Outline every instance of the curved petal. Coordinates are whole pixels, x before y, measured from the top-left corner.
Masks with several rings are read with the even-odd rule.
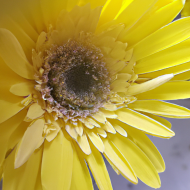
[[[14,149],[14,150],[11,154],[7,159],[5,163],[4,170],[4,171],[3,190],[15,190],[15,188],[21,190],[34,190],[38,175],[39,170],[41,169],[40,164],[41,166],[42,150],[43,149],[36,150],[31,156],[28,161],[24,165],[17,169],[14,168],[14,162],[16,149]]]
[[[8,66],[16,73],[24,78],[30,79],[34,79],[34,71],[32,65],[28,62],[24,52],[21,46],[18,41],[13,34],[9,31],[5,29],[0,29],[0,55]]]
[[[76,148],[73,152],[73,164],[72,177],[71,186],[70,190],[93,190],[93,187],[91,177],[86,164],[84,160],[80,154],[80,149],[77,153]]]
[[[187,18],[181,19],[174,22],[164,27],[150,35],[146,38],[137,44],[134,49],[134,55],[137,61],[148,56],[155,53],[172,46],[176,44],[189,38],[190,36],[190,19],[189,17]]]
[[[15,168],[18,168],[24,164],[29,158],[37,147],[42,137],[42,133],[44,128],[44,121],[43,119],[39,119],[39,120],[34,121],[28,128],[25,133],[17,149],[15,160]]]
[[[138,100],[140,101],[136,101],[133,103],[128,105],[129,108],[138,111],[152,113],[152,114],[159,115],[166,117],[170,117],[170,116],[178,118],[182,117],[183,118],[188,117],[186,118],[190,118],[190,110],[184,107],[176,105],[176,104],[169,103],[161,101],[155,100]]]
[[[157,88],[150,91],[139,94],[136,96],[138,100],[143,99],[151,99],[166,100],[170,100],[183,99],[190,98],[190,81],[170,81],[172,82],[168,82],[158,87]]]
[[[90,142],[92,153],[90,155],[86,155],[85,158],[92,173],[94,177],[98,187],[100,188],[98,189],[109,190],[113,190],[112,187],[109,175],[107,170],[103,159],[102,156],[98,150]]]
[[[118,136],[112,136],[112,141],[114,144],[118,149],[124,156],[128,161],[134,170],[138,178],[146,184],[153,188],[159,188],[161,185],[160,179],[155,167],[154,166],[152,163],[139,147],[136,146],[132,141],[127,138],[120,136],[116,135]],[[146,171],[147,172],[142,172],[142,171]]]
[[[170,137],[174,136],[174,132],[169,129],[160,123],[144,115],[127,108],[122,108],[117,111],[118,119],[119,120],[127,124],[140,130],[142,130],[146,133],[157,136],[162,137]]]

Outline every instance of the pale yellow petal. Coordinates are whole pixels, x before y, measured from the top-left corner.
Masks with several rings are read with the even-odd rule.
[[[38,103],[33,103],[29,108],[27,114],[27,116],[25,116],[33,120],[34,119],[35,119],[43,115],[45,112]]]
[[[132,3],[127,6],[126,9],[117,16],[116,21],[119,23],[124,23],[126,28],[128,29],[131,28],[144,14],[157,2],[154,0],[148,0],[144,1],[140,0],[134,0],[136,1],[132,1]],[[134,14],[134,10],[135,12],[137,14]],[[130,18],[131,19],[126,19],[126,18]]]
[[[172,46],[185,40],[189,38],[190,36],[190,18],[185,18],[183,19],[177,20],[176,22],[172,22],[172,23],[158,30],[151,35],[146,38],[136,45],[134,49],[134,54],[136,58],[136,60],[139,60],[148,56],[155,53]]]
[[[71,186],[70,190],[93,190],[93,186],[90,174],[86,164],[84,160],[80,154],[79,153],[80,149],[78,152],[78,155],[76,148],[73,152],[73,166],[72,177]]]
[[[91,146],[92,152],[90,155],[85,156],[85,160],[86,160],[91,171],[93,175],[97,185],[99,189],[108,190],[112,190],[112,186],[108,172],[105,164],[101,154],[94,146],[94,145]]]
[[[72,175],[73,163],[73,149],[70,140],[67,139],[64,134],[60,131],[55,139],[51,142],[45,141],[44,146],[43,156],[42,163],[42,169],[41,174],[43,190],[50,190],[54,189],[59,190],[69,190],[70,188]]]
[[[42,149],[37,150],[34,152],[26,163],[17,169],[14,168],[14,162],[16,149],[14,149],[10,156],[7,159],[5,163],[4,170],[4,171],[3,190],[15,190],[15,188],[21,190],[34,190],[35,188],[36,181],[40,168],[41,170],[41,165]],[[11,184],[10,182],[11,180]]]
[[[7,150],[9,150],[9,141],[11,140],[10,138],[11,136],[18,127],[19,129],[19,126],[22,122],[26,114],[26,110],[23,110],[16,115],[4,122],[0,124],[0,144],[1,142],[0,151],[0,165],[2,165],[4,159],[6,154]],[[15,143],[14,146],[16,145]]]
[[[88,133],[87,131],[87,134],[89,138],[99,151],[103,153],[104,151],[104,145],[101,139],[98,135],[93,132],[89,131]]]
[[[162,85],[157,88],[152,90],[148,92],[145,92],[136,96],[138,100],[139,99],[153,99],[166,100],[170,100],[183,99],[190,98],[190,82],[188,81],[171,81],[173,82],[169,82]]]
[[[141,84],[137,84],[133,85],[130,86],[127,91],[127,95],[134,95],[139,94],[144,92],[149,91],[167,82],[172,78],[173,78],[173,74],[168,74],[166,75],[160,76],[156,78],[149,81],[145,82]]]
[[[15,96],[15,95],[5,93],[3,94],[8,96],[6,98],[0,99],[0,123],[1,123],[5,121],[13,116],[23,109],[25,106],[21,104],[21,102],[23,99],[23,98]]]
[[[103,139],[104,144],[105,148],[104,154],[106,155],[116,168],[120,171],[122,175],[130,181],[135,184],[139,183],[138,182],[136,175],[133,170],[131,166],[125,158],[119,152],[113,145],[111,141],[108,141],[108,139]]]
[[[8,66],[16,73],[24,78],[30,79],[34,79],[34,71],[32,66],[28,61],[22,48],[18,41],[12,33],[5,29],[0,29],[0,54],[3,59]]]
[[[73,139],[77,139],[78,133],[77,135],[77,131],[76,131],[74,126],[70,123],[68,122],[67,124],[66,122],[65,129],[68,133]]]
[[[176,104],[169,103],[161,101],[155,100],[138,100],[140,101],[136,101],[133,103],[128,105],[128,107],[134,110],[151,113],[156,115],[160,115],[166,117],[168,117],[173,116],[178,118],[183,117],[183,118],[185,117],[189,118],[190,116],[190,110],[184,107],[176,105]]]
[[[106,123],[102,125],[102,129],[103,129],[108,132],[111,133],[115,134],[116,132],[116,131],[112,125],[109,121],[106,121]]]
[[[162,137],[170,137],[174,136],[174,132],[169,129],[160,123],[144,115],[127,108],[122,108],[117,111],[118,119],[119,120],[136,128],[140,130],[142,130],[146,133],[157,136]]]
[[[168,48],[156,53],[137,61],[137,63],[135,67],[135,73],[137,74],[141,74],[155,71],[178,65],[186,62],[190,61],[190,57],[189,53],[190,49],[190,39],[188,39],[178,44]]]
[[[146,184],[153,188],[159,188],[161,185],[160,179],[155,167],[145,154],[143,153],[139,147],[138,147],[131,141],[127,138],[123,137],[116,135],[118,136],[112,136],[112,141],[118,149],[124,156],[128,161],[133,169],[138,178]]]
[[[170,1],[166,2],[166,0],[160,0],[148,11],[147,11],[145,15],[129,30],[127,30],[120,35],[119,40],[127,42],[129,44],[129,48],[133,47],[139,42],[148,36],[156,31],[169,23],[178,15],[180,11],[183,7],[181,0],[177,1]]]
[[[18,147],[17,146],[17,151],[15,161],[15,168],[17,168],[24,164],[32,154],[37,147],[38,144],[41,139],[44,126],[44,121],[43,119],[39,119],[35,121],[28,127],[28,128],[25,133]]]
[[[127,137],[127,132],[115,122],[114,123],[114,119],[111,123],[112,125],[118,133],[125,137]]]
[[[32,92],[34,89],[34,83],[33,83],[30,81],[22,83],[18,83],[16,84],[11,86],[10,91],[12,93],[15,95],[20,96],[27,96],[32,93]]]
[[[159,172],[163,172],[165,169],[165,164],[163,159],[161,155],[155,146],[151,141],[144,133],[144,132],[134,128],[121,122],[118,122],[118,126],[119,125],[124,128],[127,132],[131,140],[132,139],[136,145],[140,147],[140,148],[147,156],[153,164],[157,170]]]
[[[105,118],[104,114],[102,114],[99,112],[96,113],[91,116],[96,120],[101,123],[105,123],[106,121],[106,116]]]
[[[91,153],[91,150],[88,139],[87,138],[86,134],[82,133],[84,134],[82,136],[78,136],[77,138],[77,142],[83,152],[88,155]]]

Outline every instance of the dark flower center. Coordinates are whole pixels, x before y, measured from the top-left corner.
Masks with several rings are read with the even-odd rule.
[[[59,104],[60,109],[63,114],[70,115],[74,115],[78,116],[82,114],[83,115],[88,115],[97,111],[107,99],[110,91],[110,78],[100,49],[93,45],[88,42],[82,42],[74,40],[70,40],[62,46],[54,46],[53,50],[49,51],[46,60],[46,65],[49,65],[45,70],[44,76],[47,80],[47,86],[50,90],[49,96],[53,97],[54,101],[53,104]]]

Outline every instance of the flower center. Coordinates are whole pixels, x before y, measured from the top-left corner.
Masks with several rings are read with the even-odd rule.
[[[46,84],[46,89],[42,93],[47,100],[50,100],[51,105],[56,106],[62,114],[72,117],[81,116],[87,116],[97,111],[103,104],[108,98],[110,91],[110,78],[104,61],[103,56],[100,49],[93,45],[87,40],[86,42],[82,42],[78,40],[68,40],[68,42],[63,45],[59,47],[55,46],[49,51],[47,51],[47,56],[45,60],[45,71],[43,75],[43,78]]]

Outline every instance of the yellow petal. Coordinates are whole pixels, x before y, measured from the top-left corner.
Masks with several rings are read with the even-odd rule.
[[[172,46],[181,42],[189,38],[190,36],[190,18],[186,18],[178,20],[177,21],[170,24],[158,30],[151,35],[146,38],[136,45],[134,49],[134,54],[136,58],[136,60],[139,60],[148,56],[155,53]]]
[[[37,147],[38,144],[42,137],[42,134],[44,126],[44,121],[43,119],[39,119],[35,121],[28,127],[28,128],[25,133],[18,147],[17,148],[17,152],[15,160],[15,168],[18,168],[25,163],[32,154]]]
[[[71,186],[70,190],[93,190],[93,187],[91,177],[89,171],[85,162],[81,155],[80,155],[78,151],[78,155],[76,150],[76,148],[73,152],[73,166],[72,177]]]
[[[115,130],[109,121],[105,121],[107,122],[103,125],[102,124],[102,129],[103,129],[108,132],[111,133],[115,134],[117,132]]]
[[[41,9],[45,23],[48,28],[50,26],[48,25],[55,23],[55,21],[59,14],[62,9],[66,9],[66,5],[68,1],[66,0],[62,1],[56,0],[53,2],[50,0],[42,0],[40,1],[41,7]]]
[[[65,129],[68,133],[73,139],[77,139],[78,134],[77,133],[74,126],[72,124],[68,122],[67,124],[66,122]]]
[[[132,1],[132,3],[127,6],[126,9],[121,12],[116,19],[117,22],[120,23],[124,23],[126,28],[128,29],[134,25],[147,11],[149,9],[157,2],[154,0],[148,0],[144,1],[138,0],[134,0],[136,1]],[[135,12],[137,14],[134,14],[134,10]],[[126,18],[130,18],[131,19],[126,19]]]
[[[91,171],[93,175],[97,185],[99,189],[108,190],[112,190],[112,187],[108,172],[107,171],[104,161],[101,154],[100,153],[94,146],[94,145],[91,146],[92,152],[90,155],[86,155],[85,158]]]
[[[155,100],[138,100],[140,101],[136,101],[133,103],[128,105],[128,107],[134,110],[151,113],[156,115],[160,115],[166,117],[168,117],[173,116],[178,118],[183,117],[183,118],[185,117],[189,118],[190,116],[190,110],[184,107],[176,105],[176,104],[169,103],[161,101]]]
[[[148,158],[141,150],[139,147],[138,147],[131,141],[127,138],[116,135],[111,138],[113,142],[118,149],[124,156],[128,161],[134,170],[134,171],[138,178],[146,184],[153,188],[159,188],[161,185],[160,179],[158,174],[155,168],[152,163]]]
[[[184,80],[176,77],[179,75],[176,75],[181,73],[182,75],[185,71],[189,71],[190,69],[190,62],[186,62],[188,63],[185,63],[171,67],[167,68],[157,71],[145,74],[139,75],[139,77],[146,78],[153,78],[163,75],[172,73],[174,74],[174,78],[173,76],[172,80]]]
[[[167,82],[172,78],[173,78],[173,74],[168,74],[166,75],[160,76],[156,78],[149,81],[145,82],[141,84],[132,85],[128,88],[127,95],[134,95],[148,91],[152,90],[152,89],[156,88],[161,85]]]
[[[161,155],[155,146],[147,136],[141,131],[132,127],[121,122],[118,122],[118,126],[119,125],[124,128],[127,132],[129,136],[134,142],[147,156],[153,164],[158,172],[163,172],[165,169],[165,164],[163,159]]]
[[[14,168],[14,162],[16,149],[14,149],[10,156],[7,159],[5,163],[4,170],[4,176],[3,189],[6,190],[15,190],[15,188],[21,190],[34,190],[35,188],[36,180],[39,172],[41,168],[41,161],[42,153],[42,149],[37,150],[34,152],[26,163],[17,169]],[[11,184],[10,182],[11,180]]]
[[[146,115],[151,118],[157,121],[170,129],[171,129],[172,125],[169,121],[161,117],[148,113],[143,112],[143,113],[141,114]]]
[[[11,86],[10,91],[12,93],[15,95],[20,96],[27,96],[32,93],[32,92],[34,89],[34,84],[29,81],[27,82],[22,83],[18,83],[16,84]]]
[[[183,5],[181,1],[173,1],[173,0],[169,2],[158,0],[155,5],[148,11],[143,16],[135,25],[135,26],[124,32],[122,34],[119,38],[119,40],[127,42],[129,44],[129,48],[133,47],[139,42],[162,27],[166,25],[172,21],[179,13],[183,7]]]
[[[96,120],[101,123],[105,123],[106,121],[106,116],[105,118],[104,114],[102,114],[99,112],[96,113],[91,116]]]
[[[34,79],[34,71],[32,66],[28,61],[22,48],[18,41],[12,33],[5,29],[0,29],[0,54],[3,59],[8,66],[16,73],[24,78],[30,79]]]
[[[67,139],[62,132],[63,131],[60,131],[55,139],[51,142],[45,141],[44,146],[43,156],[42,163],[42,169],[41,174],[43,190],[50,190],[54,189],[59,190],[69,190],[71,182],[73,165],[73,149],[70,140]]]
[[[99,21],[99,25],[101,25],[114,19],[121,7],[123,2],[123,0],[108,0],[104,6],[102,10],[101,16]]]
[[[138,182],[137,178],[131,166],[125,158],[119,152],[114,146],[112,142],[108,141],[107,139],[103,139],[104,144],[105,148],[104,154],[106,155],[116,168],[120,171],[122,175],[130,181],[135,184],[139,183]]]
[[[9,150],[9,141],[11,140],[10,138],[11,136],[18,127],[19,129],[19,126],[23,120],[26,114],[26,110],[24,110],[20,112],[15,116],[14,116],[8,120],[0,124],[0,144],[1,142],[0,151],[0,165],[2,165],[4,159],[6,154],[7,150]],[[14,146],[16,145],[15,143]]]
[[[127,137],[127,132],[115,122],[113,121],[115,121],[114,119],[111,123],[113,127],[114,127],[117,132],[125,137]]]
[[[119,120],[136,128],[140,130],[142,130],[146,133],[157,136],[162,137],[170,137],[174,136],[174,132],[169,129],[160,123],[144,115],[134,111],[130,109],[124,108],[117,110],[118,120]]]
[[[4,98],[0,100],[0,123],[4,122],[5,121],[16,114],[25,107],[21,104],[21,100],[22,102],[23,98],[19,97],[16,96],[11,94],[6,94],[6,93],[3,95],[7,95],[6,99],[4,99]]]
[[[89,131],[88,133],[87,131],[87,134],[89,138],[99,151],[103,153],[104,151],[104,145],[100,137],[93,132]]]
[[[82,133],[84,134],[82,136],[78,136],[77,138],[77,142],[83,152],[88,155],[91,153],[90,145],[89,144],[86,134]]]
[[[190,49],[190,39],[188,39],[178,44],[168,48],[156,53],[142,59],[138,61],[135,67],[135,73],[138,74],[146,73],[155,71],[163,69],[177,65],[190,61],[190,57],[189,53]]]
[[[173,82],[169,82],[162,85],[157,88],[152,90],[148,92],[145,92],[136,96],[138,100],[139,99],[153,99],[166,100],[170,100],[183,99],[190,98],[190,82],[188,81],[171,81]]]
[[[27,114],[27,116],[25,116],[33,120],[34,119],[35,119],[43,115],[45,112],[38,103],[33,103],[29,108]]]

